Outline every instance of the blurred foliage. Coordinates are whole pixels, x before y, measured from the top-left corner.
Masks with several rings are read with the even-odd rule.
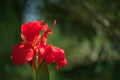
[[[21,16],[23,8],[23,1],[21,4],[21,0],[15,1],[17,0],[10,0],[12,1],[6,0],[0,0],[0,57],[1,55],[0,60],[0,79],[3,80],[32,80],[31,72],[30,68],[26,65],[22,67],[21,67],[14,65],[13,64],[10,57],[11,53],[11,52],[13,45],[18,44],[16,43],[20,42],[20,30],[21,20]]]
[[[66,53],[66,56],[68,60],[68,66],[59,70],[56,70],[55,65],[49,65],[50,75],[51,80],[120,80],[120,63],[119,59],[120,53],[120,11],[120,1],[116,0],[35,0],[41,3],[42,1],[43,5],[38,7],[38,9],[42,15],[45,19],[45,21],[48,21],[52,26],[53,19],[57,19],[57,24],[55,27],[51,36],[49,36],[49,43],[53,43],[56,46],[64,48]],[[0,79],[3,80],[32,80],[31,68],[27,65],[22,66],[20,67],[13,64],[11,58],[10,60],[11,51],[13,46],[21,41],[20,36],[20,26],[22,22],[23,16],[23,12],[25,8],[26,2],[29,0],[0,0],[0,57]]]

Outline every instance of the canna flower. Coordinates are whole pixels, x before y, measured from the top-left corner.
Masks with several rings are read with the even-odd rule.
[[[47,39],[48,35],[52,33],[52,30],[54,26],[56,23],[56,21],[54,21],[54,23],[52,27],[50,28],[48,28],[48,24],[46,22],[44,25],[42,20],[38,21],[24,23],[21,27],[21,37],[23,41],[13,47],[12,52],[11,58],[12,58],[14,64],[21,65],[26,64],[24,63],[28,63],[34,65],[35,65],[35,61],[36,59],[38,60],[38,64],[39,64],[43,61],[45,60],[47,64],[49,64],[55,62],[56,62],[57,68],[59,68],[67,65],[67,61],[65,55],[64,50],[61,48],[56,47],[51,44],[48,45],[47,43]],[[39,34],[43,31],[45,32],[43,34]]]

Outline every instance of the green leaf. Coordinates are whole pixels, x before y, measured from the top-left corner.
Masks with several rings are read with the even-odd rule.
[[[49,73],[47,65],[45,61],[43,61],[38,67],[36,71],[36,80],[50,80],[49,77]]]

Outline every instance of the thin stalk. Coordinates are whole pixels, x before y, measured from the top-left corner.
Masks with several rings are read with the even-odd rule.
[[[33,80],[34,80],[38,79],[36,77],[36,70],[33,66],[32,68],[33,78]]]
[[[37,80],[37,74],[38,62],[38,57],[36,56],[33,61],[32,64],[32,70],[33,76],[33,80]]]

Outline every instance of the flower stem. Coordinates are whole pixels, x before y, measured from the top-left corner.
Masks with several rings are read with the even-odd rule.
[[[33,80],[39,80],[37,77],[37,72],[39,63],[38,65],[38,56],[36,56],[33,61],[32,64],[32,68],[33,76]]]
[[[32,68],[33,78],[33,80],[34,80],[38,79],[36,77],[36,70],[33,66]]]
[[[35,56],[35,57],[32,63],[33,76],[33,80],[49,80],[49,73],[47,65],[45,61],[43,61],[42,57],[41,60],[38,60],[38,56]]]

